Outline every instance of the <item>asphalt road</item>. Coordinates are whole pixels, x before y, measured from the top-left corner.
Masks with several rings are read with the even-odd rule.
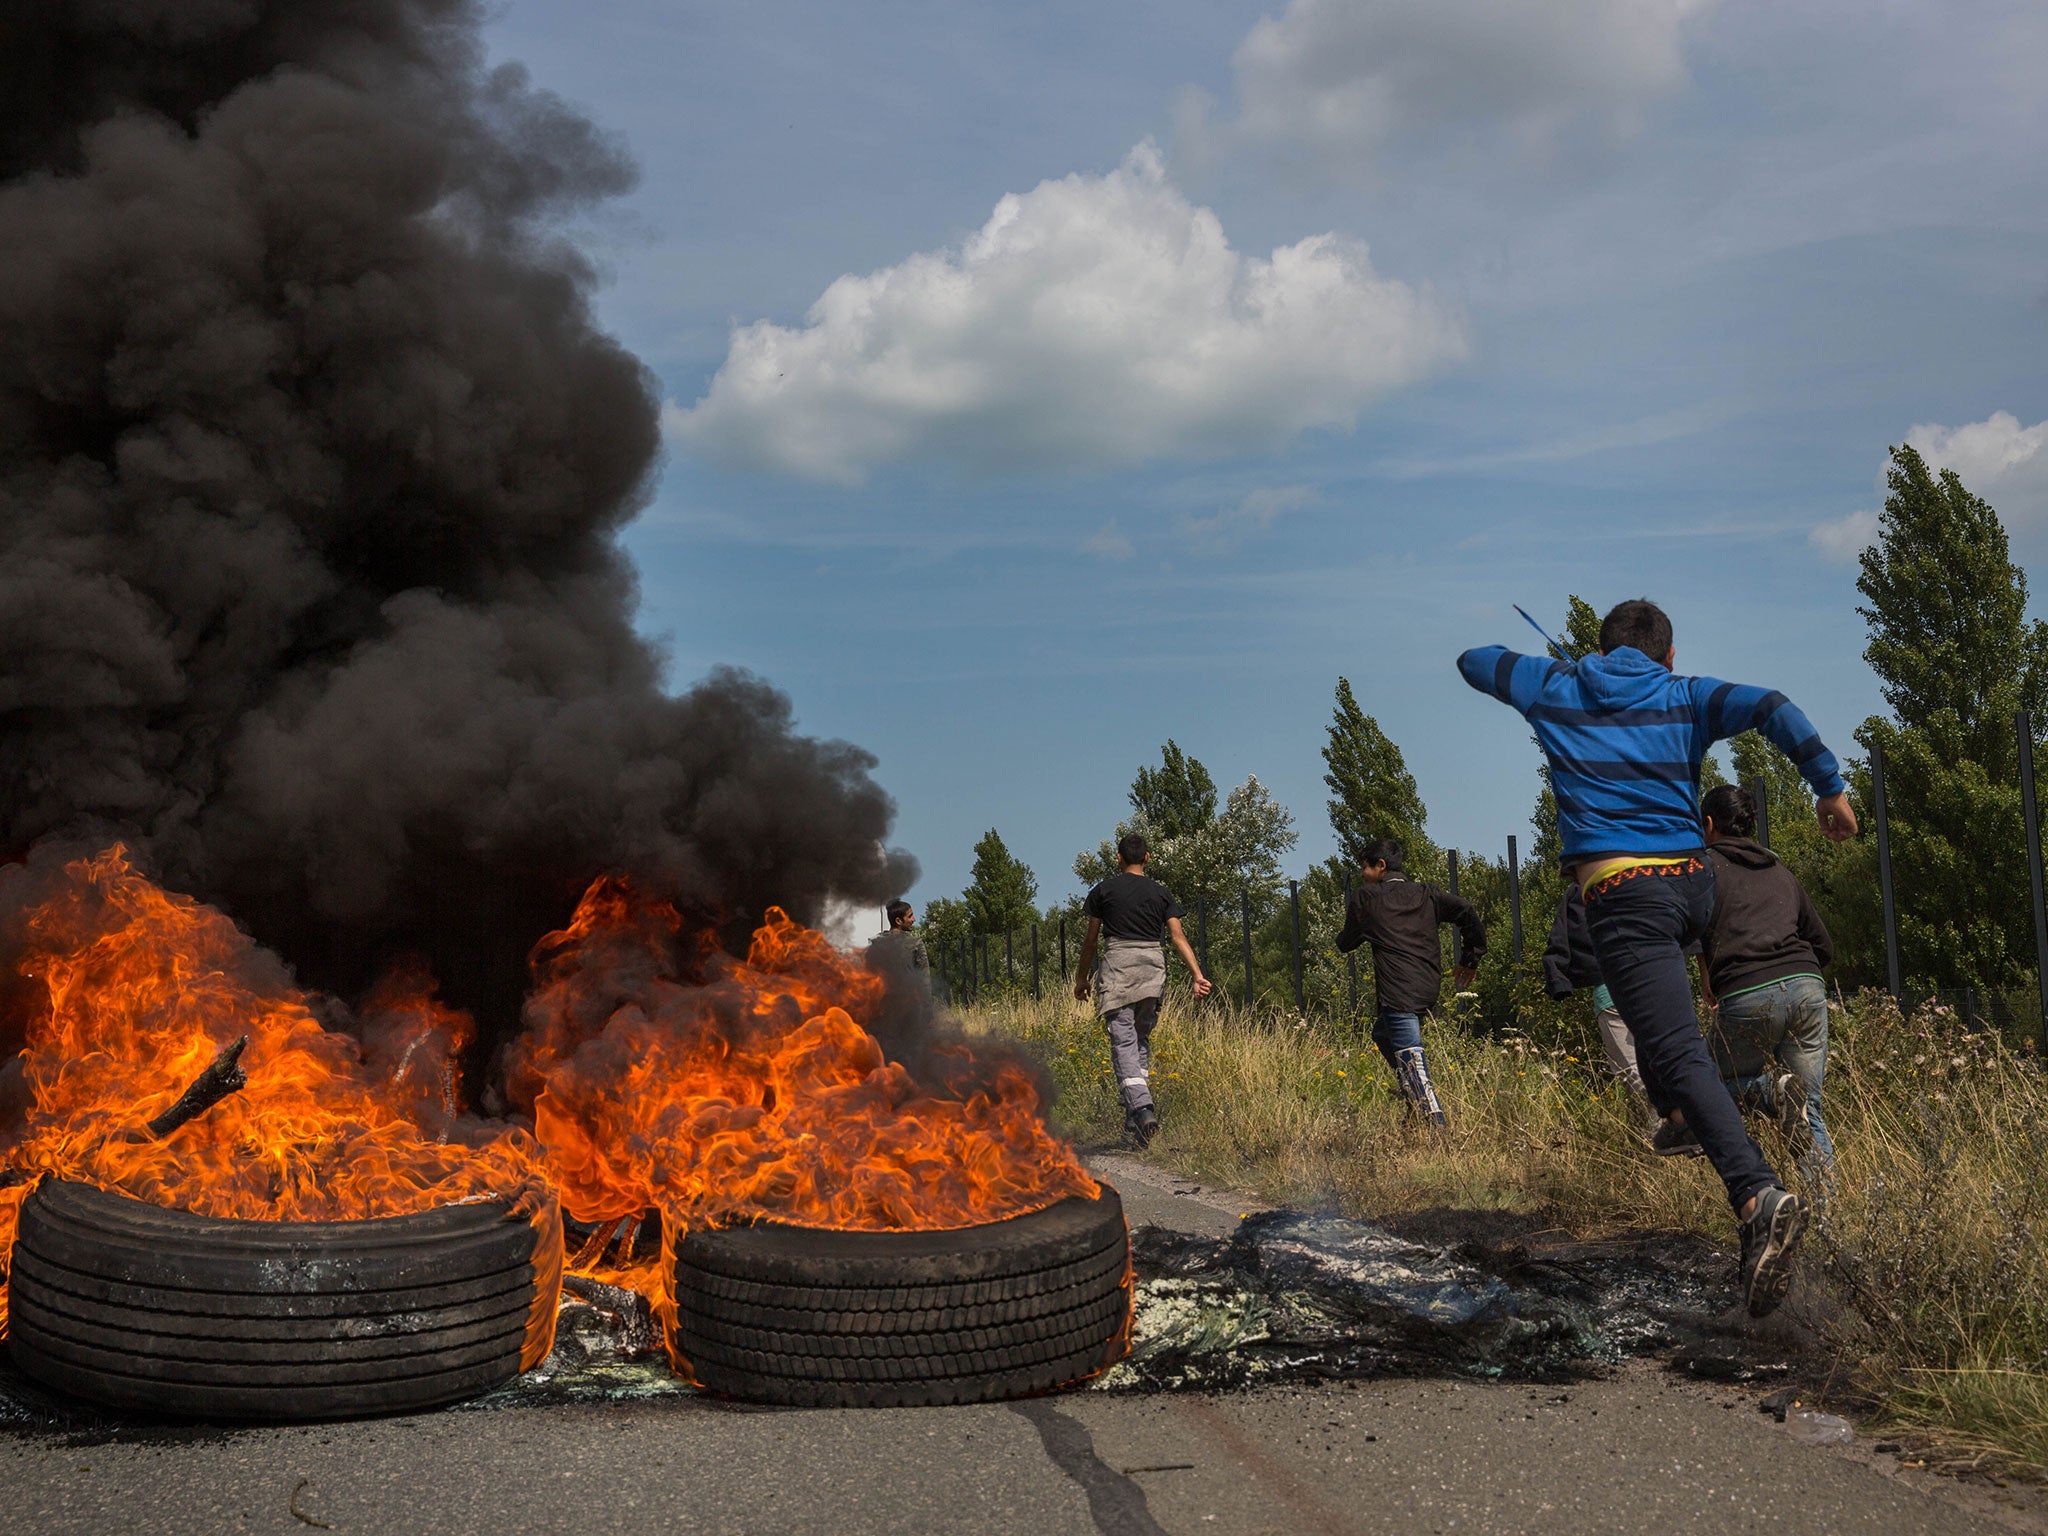
[[[464,1410],[332,1426],[177,1432],[90,1446],[39,1435],[0,1439],[0,1531],[29,1533],[454,1532],[1024,1533],[1028,1536],[1248,1533],[1649,1532],[1925,1533],[1949,1536],[2046,1528],[2036,1506],[2005,1507],[2000,1494],[1902,1474],[1864,1448],[1819,1448],[1799,1442],[1741,1393],[1684,1381],[1650,1361],[1568,1387],[1411,1381],[1268,1389],[1224,1396],[1075,1394],[1030,1403],[879,1412],[749,1410],[687,1397],[628,1404]],[[1212,1232],[1229,1229],[1235,1203],[1127,1169],[1113,1170],[1136,1217]]]

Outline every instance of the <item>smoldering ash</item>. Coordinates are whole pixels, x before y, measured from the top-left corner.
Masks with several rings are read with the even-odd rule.
[[[566,221],[632,183],[621,148],[515,67],[485,68],[477,6],[464,0],[22,0],[0,12],[0,858],[45,842],[128,843],[165,881],[225,907],[316,985],[354,992],[403,953],[423,955],[449,996],[500,1029],[515,1021],[528,950],[600,872],[626,872],[710,921],[748,923],[774,901],[809,921],[828,892],[879,901],[908,883],[909,859],[883,849],[892,809],[860,749],[796,735],[784,697],[738,671],[670,696],[658,654],[631,629],[635,582],[614,535],[645,501],[658,448],[656,395],[646,369],[591,321],[592,270],[564,235]]]

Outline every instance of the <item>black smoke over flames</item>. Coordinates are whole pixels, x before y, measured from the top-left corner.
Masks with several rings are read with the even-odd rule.
[[[128,840],[165,882],[224,906],[314,985],[355,995],[403,954],[423,956],[448,995],[500,1034],[516,1022],[527,950],[601,871],[636,874],[705,919],[743,925],[772,900],[812,921],[828,893],[880,901],[909,882],[911,861],[882,847],[893,809],[859,748],[795,735],[783,696],[738,672],[670,697],[660,656],[632,631],[636,581],[613,536],[644,502],[659,445],[656,396],[643,366],[592,324],[593,271],[563,235],[565,219],[631,184],[620,148],[514,67],[485,68],[476,4],[454,0],[14,0],[0,11],[0,859],[44,842]]]

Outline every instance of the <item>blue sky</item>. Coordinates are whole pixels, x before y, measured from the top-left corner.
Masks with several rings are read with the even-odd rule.
[[[1384,0],[1024,6],[508,0],[490,40],[631,145],[642,183],[579,233],[608,273],[602,317],[656,371],[667,399],[668,457],[654,502],[626,538],[643,576],[643,627],[667,645],[678,686],[722,662],[752,667],[792,694],[803,727],[871,749],[924,877],[912,900],[959,891],[976,835],[996,825],[1052,897],[1072,887],[1071,856],[1112,829],[1134,770],[1172,735],[1228,786],[1255,772],[1297,815],[1301,865],[1330,851],[1318,752],[1339,673],[1406,752],[1440,840],[1489,849],[1527,828],[1536,759],[1525,730],[1456,677],[1462,647],[1530,639],[1510,603],[1559,621],[1565,597],[1655,596],[1675,617],[1682,668],[1785,688],[1840,751],[1880,699],[1862,657],[1852,554],[1871,529],[1887,444],[1910,439],[1999,507],[2031,572],[2048,541],[2048,9],[2035,4],[1683,0]]]

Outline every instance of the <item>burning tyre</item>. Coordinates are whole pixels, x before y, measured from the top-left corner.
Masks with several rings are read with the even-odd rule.
[[[476,1394],[504,1382],[545,1355],[551,1343],[562,1262],[561,1221],[554,1197],[531,1190],[514,1200],[479,1201],[397,1216],[330,1222],[263,1221],[195,1216],[78,1183],[46,1178],[23,1203],[10,1269],[10,1341],[17,1364],[45,1384],[118,1407],[210,1417],[307,1419],[419,1409]]]
[[[768,1223],[690,1232],[676,1251],[671,1352],[709,1390],[763,1402],[812,1407],[919,1406],[994,1400],[1043,1392],[1084,1379],[1118,1360],[1126,1349],[1131,1300],[1128,1232],[1117,1192],[1104,1185],[1094,1197],[1070,1196],[1038,1211],[975,1227],[938,1231],[835,1231]]]

